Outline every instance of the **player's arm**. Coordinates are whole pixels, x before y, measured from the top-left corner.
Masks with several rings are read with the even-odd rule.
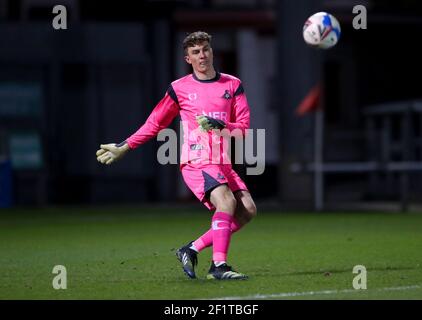
[[[157,104],[144,124],[134,133],[125,140],[119,144],[112,143],[110,144],[102,144],[97,152],[97,160],[102,163],[108,165],[122,158],[129,150],[134,149],[156,136],[159,132],[161,130],[169,126],[172,121],[177,115],[179,112],[179,107],[176,96],[171,85],[162,100]]]
[[[234,94],[234,101],[232,111],[231,122],[227,122],[226,127],[230,132],[232,136],[237,137],[246,135],[246,131],[250,126],[250,110],[246,95],[243,88],[242,83],[239,83],[237,88]]]

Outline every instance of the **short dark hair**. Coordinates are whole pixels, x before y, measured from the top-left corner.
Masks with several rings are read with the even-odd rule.
[[[201,31],[197,31],[187,35],[185,39],[183,41],[183,49],[186,56],[188,52],[189,51],[187,51],[189,47],[192,47],[196,45],[206,41],[210,43],[211,43],[212,36],[205,32]]]

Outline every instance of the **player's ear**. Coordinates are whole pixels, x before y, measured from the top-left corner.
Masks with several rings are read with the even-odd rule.
[[[189,64],[191,64],[191,61],[189,55],[185,55],[185,57],[184,57],[186,62]]]

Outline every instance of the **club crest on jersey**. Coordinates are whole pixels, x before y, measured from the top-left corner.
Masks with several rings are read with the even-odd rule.
[[[192,101],[196,100],[197,98],[197,94],[195,93],[189,93],[188,96],[189,100]]]
[[[223,98],[227,99],[228,100],[232,98],[228,90],[225,90],[225,92],[223,96]]]

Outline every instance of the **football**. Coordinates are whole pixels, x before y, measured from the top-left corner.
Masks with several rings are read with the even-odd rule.
[[[318,12],[309,17],[306,21],[303,28],[303,36],[305,41],[308,45],[322,49],[327,49],[331,48],[335,46],[339,40],[341,33],[341,28],[339,23],[337,19],[332,15],[328,13],[324,12]]]

